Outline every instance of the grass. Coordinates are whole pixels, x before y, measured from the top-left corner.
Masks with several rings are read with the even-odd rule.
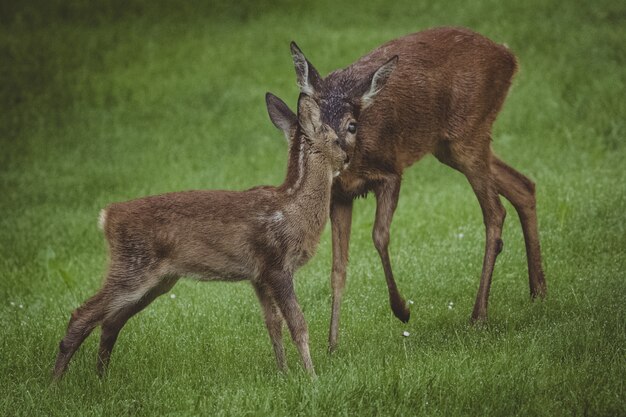
[[[323,0],[296,6],[288,2],[220,1],[179,4],[135,0],[100,2],[54,0],[49,2],[3,2],[0,8],[0,310],[0,415],[608,415],[626,415],[626,328],[626,236],[625,69],[626,7],[612,1],[442,2],[376,0],[348,5]],[[388,39],[436,25],[465,25],[511,47],[521,61],[521,70],[494,131],[494,149],[505,160],[537,181],[539,218],[549,295],[545,302],[529,302],[523,240],[515,212],[509,204],[504,233],[505,250],[498,260],[493,282],[488,326],[472,327],[468,322],[480,275],[484,233],[478,205],[463,177],[428,157],[406,172],[392,231],[392,260],[400,290],[414,301],[411,321],[405,325],[391,317],[381,268],[370,238],[374,208],[373,198],[356,202],[347,288],[342,313],[340,348],[332,357],[325,353],[330,304],[330,235],[326,230],[316,257],[297,275],[297,291],[310,328],[312,355],[320,378],[312,383],[300,368],[295,349],[286,336],[290,372],[278,374],[256,299],[248,284],[183,282],[127,324],[117,344],[108,378],[101,382],[94,373],[97,336],[90,337],[77,354],[62,384],[50,385],[49,375],[70,312],[97,289],[105,267],[105,246],[95,224],[99,209],[109,202],[168,191],[204,188],[242,189],[259,184],[280,184],[286,167],[286,145],[266,117],[263,95],[269,89],[294,106],[298,94],[287,42],[295,39],[322,74],[341,67]]]

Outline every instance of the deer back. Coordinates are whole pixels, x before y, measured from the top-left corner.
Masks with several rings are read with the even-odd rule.
[[[476,136],[488,136],[488,131],[502,105],[517,67],[515,57],[505,46],[497,44],[481,35],[463,28],[437,28],[405,36],[386,43],[358,60],[347,68],[335,71],[313,86],[314,96],[320,103],[323,122],[334,128],[341,139],[349,137],[342,128],[348,118],[358,121],[357,139],[353,141],[353,155],[350,169],[343,174],[345,180],[349,175],[374,177],[390,172],[401,173],[403,169],[434,149],[438,141],[456,141],[469,140]],[[363,98],[370,92],[378,70],[394,57],[398,56],[396,65],[383,86],[378,87],[374,97],[365,102]]]

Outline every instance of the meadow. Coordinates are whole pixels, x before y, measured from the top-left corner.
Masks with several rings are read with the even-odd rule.
[[[626,5],[609,0],[504,2],[493,0],[433,2],[368,0],[351,4],[325,0],[300,4],[287,1],[187,2],[51,0],[1,3],[0,13],[0,416],[184,415],[244,415],[613,416],[626,415],[626,180],[624,139],[626,135]],[[347,65],[388,39],[442,24],[469,27],[511,48],[522,66],[494,129],[494,152],[537,183],[537,205],[548,293],[544,302],[530,302],[523,239],[516,212],[506,201],[505,245],[494,272],[487,325],[470,326],[469,318],[478,286],[485,243],[481,211],[465,178],[429,157],[406,171],[392,230],[391,255],[397,282],[404,296],[414,301],[410,323],[402,324],[390,312],[382,268],[371,239],[375,200],[371,197],[355,202],[349,267],[338,351],[326,353],[330,306],[330,231],[327,226],[316,257],[296,275],[296,291],[309,326],[311,351],[319,378],[312,382],[301,368],[295,348],[285,333],[289,372],[278,373],[256,296],[248,283],[200,283],[184,280],[126,325],[115,348],[108,377],[101,381],[94,372],[99,330],[84,343],[60,384],[49,381],[56,351],[71,311],[98,289],[106,266],[106,247],[96,224],[99,210],[110,202],[185,189],[244,189],[261,184],[281,184],[286,170],[287,147],[282,134],[272,126],[265,111],[264,92],[272,91],[294,108],[298,93],[288,45],[294,39],[322,74]]]

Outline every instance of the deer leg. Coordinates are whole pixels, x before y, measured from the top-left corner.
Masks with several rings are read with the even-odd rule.
[[[282,338],[282,333],[283,319],[278,307],[275,303],[269,290],[263,283],[254,283],[253,285],[263,310],[265,323],[268,330],[279,370],[284,371],[287,369],[285,354]]]
[[[287,324],[293,341],[299,352],[304,367],[307,372],[315,377],[314,367],[311,359],[308,341],[309,339],[307,325],[297,300],[293,285],[293,278],[292,274],[284,272],[273,274],[270,275],[268,284],[271,289],[272,296]]]
[[[98,374],[103,377],[110,361],[110,357],[120,331],[130,318],[144,309],[159,296],[168,292],[175,284],[179,279],[176,277],[167,277],[150,289],[137,301],[133,301],[126,303],[113,299],[110,305],[115,306],[114,310],[108,312],[102,323],[102,331],[100,341],[97,365]]]
[[[501,238],[501,234],[506,212],[499,199],[495,181],[489,167],[489,158],[486,158],[483,163],[482,161],[475,164],[469,169],[462,170],[470,183],[478,200],[482,210],[484,223],[486,228],[486,239],[485,252],[480,283],[478,292],[472,315],[472,321],[487,319],[487,308],[490,286],[496,258],[501,251],[503,246]]]
[[[59,345],[59,351],[56,360],[53,372],[53,379],[57,381],[61,379],[67,368],[69,362],[76,351],[91,332],[102,320],[104,316],[107,300],[106,301],[107,294],[104,288],[89,299],[73,312],[69,321],[66,333]]]
[[[407,307],[405,301],[398,291],[394,278],[392,270],[388,251],[388,247],[390,239],[390,225],[398,202],[400,186],[400,178],[394,177],[378,184],[374,189],[377,203],[375,222],[372,235],[375,246],[379,254],[383,267],[389,294],[390,305],[395,316],[403,322],[408,322],[410,315],[410,311]]]
[[[546,293],[546,284],[542,267],[539,237],[537,223],[535,192],[535,186],[532,181],[499,159],[494,156],[492,160],[491,169],[494,175],[498,192],[511,202],[517,212],[521,222],[525,243],[529,276],[530,295],[533,299],[538,296],[543,298]]]
[[[332,245],[333,255],[332,260],[333,264],[332,269],[331,283],[332,291],[332,309],[329,336],[329,352],[333,352],[337,346],[339,329],[340,307],[346,279],[346,269],[348,261],[349,242],[351,230],[352,210],[353,204],[352,200],[347,201],[343,200],[333,199],[331,203],[330,215],[332,231]]]

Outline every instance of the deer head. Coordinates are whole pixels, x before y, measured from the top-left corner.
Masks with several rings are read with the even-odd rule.
[[[322,124],[329,126],[336,134],[343,149],[351,156],[354,150],[356,143],[359,116],[362,111],[370,106],[375,102],[377,94],[382,90],[396,67],[398,58],[396,54],[375,70],[367,74],[359,74],[347,71],[340,76],[331,80],[321,78],[318,72],[306,58],[298,46],[292,41],[291,51],[297,78],[297,83],[300,89],[301,94],[310,97],[320,106]]]

